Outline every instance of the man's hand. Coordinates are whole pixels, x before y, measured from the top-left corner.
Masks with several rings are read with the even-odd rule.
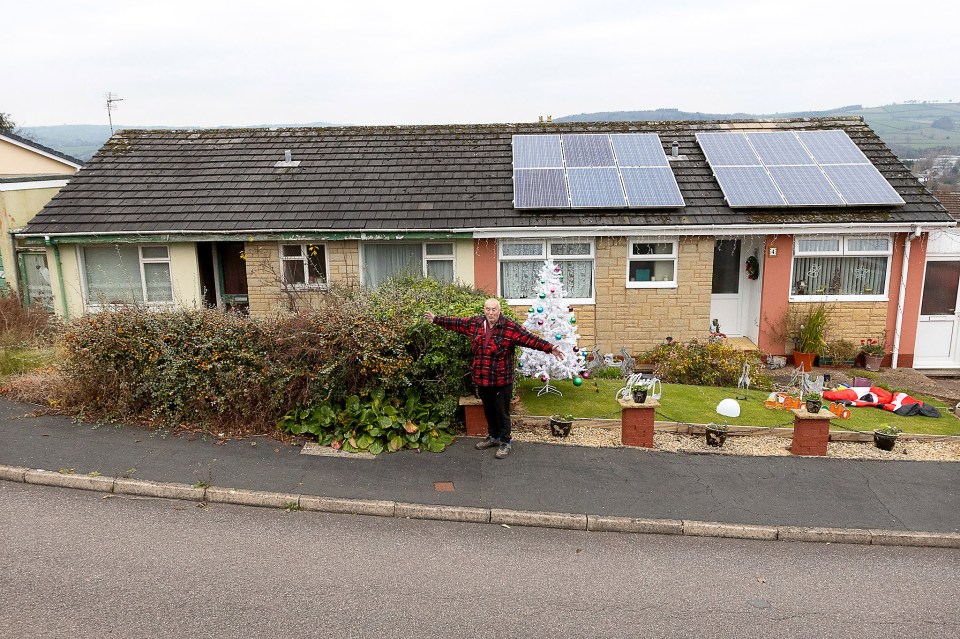
[[[425,311],[423,316],[427,321],[432,323],[436,315],[429,311]]]
[[[563,360],[565,357],[564,353],[557,346],[553,346],[550,352],[559,360]]]

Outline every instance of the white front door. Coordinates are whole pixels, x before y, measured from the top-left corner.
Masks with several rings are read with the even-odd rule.
[[[931,257],[927,261],[918,327],[914,361],[914,368],[960,368],[960,306],[957,301],[960,290],[960,259]]]
[[[746,337],[756,342],[759,334],[760,287],[764,238],[756,236],[748,236],[743,238],[715,239],[710,322],[716,319],[719,323],[720,331],[730,337]],[[750,279],[746,267],[747,259],[753,259],[757,265],[757,270],[754,274],[757,279]]]

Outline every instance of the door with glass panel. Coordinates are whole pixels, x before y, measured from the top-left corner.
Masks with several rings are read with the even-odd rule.
[[[26,303],[31,304],[35,303],[40,304],[49,310],[53,311],[53,294],[49,270],[45,253],[24,253],[19,254],[21,271],[24,283],[24,298]]]
[[[960,291],[960,260],[954,257],[940,259],[933,257],[928,259],[926,266],[915,350],[914,368],[960,368],[960,306],[958,302],[958,291]]]
[[[721,332],[729,336],[740,336],[744,335],[741,288],[741,261],[742,243],[740,239],[719,239],[715,241],[712,282],[711,309],[711,324],[714,319],[718,321]]]

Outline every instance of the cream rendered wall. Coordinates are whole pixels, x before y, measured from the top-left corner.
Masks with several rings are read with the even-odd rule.
[[[175,305],[186,308],[200,308],[203,303],[201,285],[199,277],[199,265],[195,243],[176,243],[167,245],[171,262],[171,278]]]
[[[472,238],[467,239],[459,239],[455,241],[455,280],[465,285],[474,286],[474,242]]]
[[[14,144],[6,140],[0,139],[0,174],[14,176],[19,175],[58,174],[71,175],[77,172],[77,168],[65,162],[53,159],[35,151]]]
[[[23,189],[0,191],[0,234],[2,238],[0,242],[0,255],[3,265],[7,284],[14,289],[18,288],[19,273],[13,239],[8,231],[24,227],[62,187],[47,187],[49,188]]]

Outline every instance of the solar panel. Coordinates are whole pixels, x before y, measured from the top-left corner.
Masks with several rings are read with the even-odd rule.
[[[761,162],[743,133],[697,133],[696,137],[708,160],[712,167],[729,166],[760,166]]]
[[[904,204],[904,200],[900,196],[872,164],[860,164],[858,165],[826,165],[822,167],[827,176],[848,204],[864,205],[873,204]]]
[[[773,180],[782,193],[787,205],[794,206],[833,205],[843,205],[844,201],[836,191],[818,166],[773,166],[767,167]]]
[[[625,167],[620,169],[628,207],[684,206],[684,201],[672,171],[669,167]]]
[[[810,155],[794,134],[788,131],[764,132],[746,134],[747,138],[765,166],[790,165],[815,165]]]
[[[564,170],[560,169],[515,169],[513,178],[514,184],[514,208],[564,208],[570,206]]]
[[[610,138],[616,155],[617,162],[620,167],[668,167],[669,163],[664,152],[659,136],[653,133],[636,133],[634,134],[610,134]]]
[[[559,135],[513,135],[513,154],[514,168],[563,168],[563,160]]]
[[[870,164],[870,162],[862,152],[843,130],[824,130],[822,131],[800,131],[796,133],[800,140],[819,164]]]
[[[604,134],[564,134],[561,138],[564,153],[564,157],[567,167],[615,167],[616,165],[610,143],[609,136]]]
[[[627,203],[624,194],[618,170],[614,168],[579,168],[573,167],[566,170],[568,175],[572,206],[577,208],[600,207],[625,207]]]
[[[762,206],[784,206],[785,202],[771,178],[764,167],[757,166],[743,167],[726,167],[720,166],[713,169],[730,207]]]

